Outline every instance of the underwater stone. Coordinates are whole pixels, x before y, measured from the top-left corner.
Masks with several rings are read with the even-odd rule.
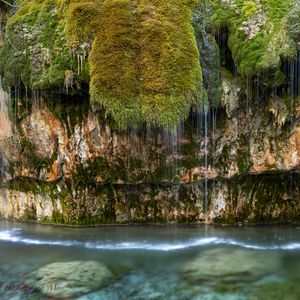
[[[182,276],[190,282],[213,281],[233,282],[236,281],[253,281],[263,277],[263,276],[267,275],[278,268],[280,263],[280,257],[276,254],[272,253],[272,256],[269,253],[263,252],[258,253],[252,250],[222,248],[216,248],[216,249],[205,251],[185,266],[182,271]]]
[[[32,284],[44,294],[50,297],[63,298],[68,298],[77,296],[88,293],[105,285],[113,276],[112,272],[105,266],[95,261],[72,261],[70,262],[58,262],[49,264],[32,273],[32,277],[28,281],[28,285]]]

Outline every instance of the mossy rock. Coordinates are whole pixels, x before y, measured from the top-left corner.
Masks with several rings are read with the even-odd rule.
[[[93,103],[105,108],[108,114],[112,116],[119,128],[136,127],[144,123],[172,128],[181,120],[188,116],[191,106],[201,103],[203,96],[202,75],[197,46],[192,22],[194,10],[199,1],[182,0],[174,2],[155,2],[147,0],[138,2],[130,0],[59,0],[48,0],[40,2],[35,0],[23,0],[18,11],[9,21],[6,31],[8,37],[0,49],[1,53],[0,65],[6,87],[17,85],[20,79],[23,84],[33,90],[50,90],[55,87],[66,93],[71,89],[80,89],[82,82],[90,82],[90,95]]]
[[[280,74],[281,57],[295,59],[297,47],[296,42],[296,33],[291,33],[297,31],[296,27],[292,24],[299,24],[299,5],[297,0],[279,1],[269,0],[261,1],[247,0],[249,1],[239,0],[229,0],[225,1],[219,0],[210,0],[209,2],[213,9],[212,20],[216,28],[228,27],[229,31],[229,39],[228,43],[232,52],[233,58],[238,67],[239,72],[244,76],[252,76],[268,69],[274,69],[273,74]],[[294,26],[294,30],[290,29]]]

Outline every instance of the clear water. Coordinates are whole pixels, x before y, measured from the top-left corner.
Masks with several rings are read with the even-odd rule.
[[[114,278],[103,287],[84,294],[79,294],[68,299],[222,299],[300,299],[300,227],[292,226],[240,227],[190,226],[125,226],[86,228],[75,228],[16,223],[0,221],[0,299],[57,299],[45,295],[37,288],[26,283],[34,271],[53,262],[94,261],[104,264],[114,273]],[[191,267],[195,269],[190,273],[185,270]]]

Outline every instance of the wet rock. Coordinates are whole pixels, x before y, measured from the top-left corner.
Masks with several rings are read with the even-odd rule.
[[[106,284],[113,276],[112,272],[105,266],[95,261],[73,261],[71,262],[60,262],[52,263],[43,267],[32,273],[32,278],[28,280],[27,284],[33,285],[35,287],[43,294],[51,297],[64,298],[68,298],[77,296],[88,293],[92,291],[100,288]]]
[[[259,252],[251,250],[239,249],[218,248],[211,250],[205,251],[192,261],[185,266],[182,271],[182,276],[190,282],[212,281],[216,282],[220,281],[227,282],[253,281],[263,277],[279,267],[280,260],[278,255],[265,252]]]
[[[222,70],[222,94],[221,103],[226,109],[227,114],[229,118],[231,117],[234,111],[238,108],[239,102],[239,95],[241,91],[241,89],[238,83],[238,79],[234,78],[230,72]]]

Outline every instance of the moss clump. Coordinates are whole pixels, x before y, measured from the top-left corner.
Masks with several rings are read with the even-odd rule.
[[[71,3],[65,15],[65,33],[69,48],[75,53],[85,50],[83,45],[86,43],[90,44],[93,40],[95,34],[99,29],[99,16],[100,10],[99,5],[99,1],[79,1]]]
[[[35,0],[25,0],[20,3],[20,8],[16,14],[9,20],[6,30],[6,38],[4,44],[0,49],[0,60],[1,72],[4,76],[4,86],[17,86],[20,78],[24,85],[33,90],[46,90],[55,87],[62,88],[64,83],[66,70],[77,70],[77,63],[76,59],[72,57],[65,40],[63,27],[58,20],[56,1],[52,0],[39,1]]]
[[[136,20],[132,7],[131,2],[127,0],[114,0],[110,1],[104,1],[101,14],[101,29],[95,37],[89,59],[91,70],[91,75],[90,90],[92,101],[99,103],[111,114],[121,127],[126,127],[129,122],[136,123],[140,121],[140,109],[139,88],[140,84],[138,78],[136,60],[138,45],[137,41]]]
[[[202,75],[199,58],[199,54],[192,24],[192,13],[197,1],[192,1],[180,0],[175,2],[163,1],[158,1],[153,5],[153,1],[145,0],[140,2],[138,7],[139,23],[139,61],[138,67],[140,71],[139,77],[141,81],[142,93],[142,113],[150,123],[156,122],[165,126],[174,125],[183,117],[187,116],[191,104],[199,102],[202,98]]]
[[[101,105],[113,118],[120,128],[135,127],[145,122],[149,125],[160,125],[171,128],[188,115],[191,105],[200,103],[202,96],[202,75],[197,45],[192,22],[194,9],[199,3],[195,0],[181,0],[174,2],[165,1],[101,0],[46,0],[42,1],[32,0],[23,0],[20,5],[20,9],[10,20],[6,30],[8,36],[1,51],[0,63],[6,86],[15,86],[20,76],[22,82],[33,90],[45,90],[55,86],[60,88],[65,87],[66,93],[72,87],[80,87],[81,81],[90,81],[90,94],[93,103]]]
[[[103,1],[101,13],[101,21],[100,30],[96,35],[89,58],[91,70],[91,80],[90,89],[92,100],[103,105],[119,124],[120,128],[135,125],[145,121],[149,124],[157,124],[169,127],[175,126],[179,120],[187,116],[191,105],[200,101],[202,96],[202,77],[198,51],[192,25],[192,11],[194,3],[184,0],[173,3],[165,2],[141,1],[137,4],[128,0],[115,0],[111,1]]]
[[[229,30],[229,39],[228,43],[232,53],[235,62],[238,66],[240,74],[244,76],[251,76],[259,73],[267,69],[275,69],[275,73],[279,71],[282,57],[289,58],[295,58],[296,54],[296,44],[291,34],[289,34],[291,25],[291,18],[296,19],[299,24],[299,13],[295,15],[295,12],[299,11],[299,6],[298,1],[294,0],[281,1],[273,0],[230,0],[226,1],[216,0],[209,0],[212,6],[214,11],[212,18],[216,27],[219,28],[226,26]]]
[[[243,15],[247,16],[245,17],[250,17],[254,15],[254,14],[258,12],[259,8],[258,4],[254,1],[252,0],[247,0],[249,1],[245,1],[244,5],[242,7],[242,11]]]

